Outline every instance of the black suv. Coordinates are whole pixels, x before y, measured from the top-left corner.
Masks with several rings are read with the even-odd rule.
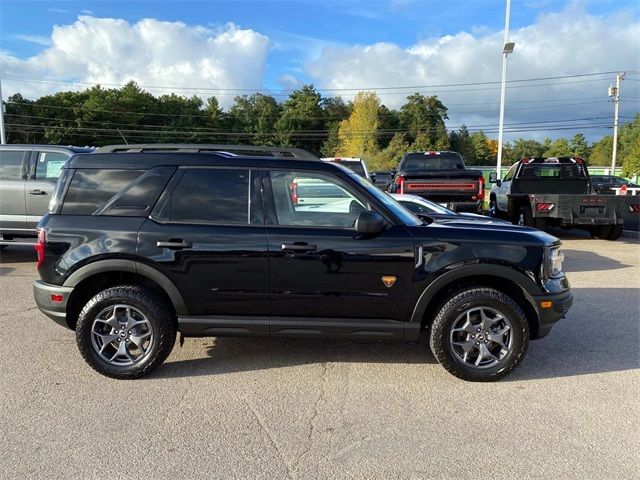
[[[34,293],[39,309],[60,324],[75,330],[79,350],[89,365],[102,374],[117,378],[135,378],[149,373],[169,356],[178,331],[183,336],[239,336],[342,337],[361,339],[417,341],[425,331],[434,355],[449,372],[465,380],[485,381],[500,378],[515,368],[524,356],[530,339],[544,337],[573,304],[557,238],[533,229],[506,224],[448,225],[419,218],[368,182],[342,166],[315,160],[236,155],[222,152],[159,152],[151,153],[97,153],[74,156],[63,168],[48,215],[39,223],[38,268],[41,280],[34,282]]]

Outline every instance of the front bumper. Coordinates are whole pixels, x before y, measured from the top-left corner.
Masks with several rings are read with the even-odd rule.
[[[73,288],[47,284],[39,280],[33,282],[34,299],[40,311],[57,323],[67,328],[70,328],[66,320],[66,305]],[[62,295],[62,301],[56,303],[52,299],[52,295]]]
[[[541,338],[545,336],[549,333],[556,322],[565,317],[573,302],[573,296],[571,290],[569,289],[560,293],[543,295],[539,296],[534,296],[535,304],[538,313],[539,323],[538,333],[535,338]]]

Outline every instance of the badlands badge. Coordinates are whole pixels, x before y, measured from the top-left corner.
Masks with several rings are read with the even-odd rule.
[[[389,288],[394,285],[394,284],[396,280],[396,276],[382,276],[381,279],[384,284],[387,288]]]

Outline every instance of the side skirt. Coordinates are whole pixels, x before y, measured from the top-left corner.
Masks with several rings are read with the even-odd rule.
[[[262,336],[287,337],[349,338],[403,340],[414,341],[418,339],[420,324],[383,319],[350,319],[328,318],[290,317],[254,317],[240,316],[236,317],[222,316],[178,316],[179,332],[188,337],[217,336]]]

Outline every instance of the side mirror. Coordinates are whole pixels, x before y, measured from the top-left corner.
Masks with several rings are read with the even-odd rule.
[[[489,183],[496,183],[497,181],[497,173],[495,172],[491,172],[489,176]]]
[[[385,228],[385,220],[379,213],[366,210],[361,212],[360,213],[355,222],[355,229],[357,233],[364,234],[374,234],[381,233]]]
[[[389,173],[390,173],[390,176],[393,177],[395,176],[397,172],[396,168],[392,168]]]
[[[376,173],[372,173],[369,175],[371,182],[375,183],[376,179]]]

